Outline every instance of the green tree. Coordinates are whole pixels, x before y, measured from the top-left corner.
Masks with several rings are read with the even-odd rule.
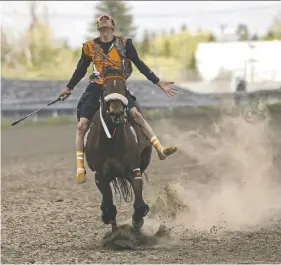
[[[134,27],[133,22],[133,16],[131,13],[131,7],[127,5],[128,4],[124,1],[119,1],[103,0],[98,3],[95,7],[95,20],[91,22],[89,29],[89,34],[90,32],[91,38],[97,31],[97,26],[96,22],[98,17],[102,15],[107,14],[113,17],[115,21],[116,24],[115,29],[115,33],[116,35],[120,35],[134,37],[135,35],[136,27]]]
[[[211,33],[208,39],[208,42],[215,42],[216,40],[215,36]]]
[[[281,11],[273,20],[266,35],[265,35],[263,39],[266,40],[272,40],[276,39],[277,40],[281,40]]]
[[[9,30],[7,28],[3,28],[3,25],[1,25],[1,54],[2,72],[2,76],[4,71],[6,70],[2,70],[6,68],[11,68],[19,72],[20,74],[20,62],[22,58],[19,58],[17,51],[22,48],[18,48],[13,46],[14,41],[13,40],[9,34]]]
[[[4,29],[3,28],[2,24],[1,27],[1,62],[4,63],[5,63],[6,59],[6,55],[10,52],[10,45],[8,39],[8,37]]]
[[[48,24],[44,23],[42,18],[39,18],[38,13],[38,9],[39,5],[37,1],[31,1],[29,7],[30,14],[31,18],[31,21],[27,30],[24,34],[23,42],[23,51],[24,55],[27,65],[36,67],[40,67],[42,64],[46,64],[52,57],[56,56],[59,52],[58,47],[61,43],[57,42],[58,45],[54,44],[53,39],[53,34]]]
[[[164,56],[166,57],[170,57],[171,55],[171,46],[170,41],[166,39],[164,43]]]
[[[4,29],[6,31],[1,31],[1,46],[3,52],[5,52],[5,56],[2,59],[6,61],[2,68],[2,75],[8,78],[39,79],[64,79],[69,78],[69,74],[74,70],[81,52],[79,48],[79,55],[73,52],[68,46],[63,39],[55,39],[52,31],[48,24],[48,13],[46,7],[45,10],[44,16],[39,16],[38,7],[39,4],[44,7],[42,3],[33,1],[29,3],[30,21],[27,29],[15,39],[6,34],[9,32],[8,28]]]
[[[184,23],[181,27],[181,31],[186,31],[187,29],[186,23],[185,25]]]
[[[145,30],[144,32],[143,39],[140,45],[140,53],[143,55],[145,55],[149,53],[149,52],[150,36],[148,30]]]
[[[275,38],[275,36],[273,31],[269,30],[263,38],[263,40],[274,40]]]
[[[239,41],[244,41],[249,39],[249,30],[246,24],[241,23],[241,24],[238,25],[236,30],[236,34]]]
[[[191,69],[195,70],[196,68],[196,57],[194,52],[191,56],[190,69]]]
[[[255,34],[251,36],[251,40],[254,41],[258,41],[259,39],[259,38],[258,34]]]

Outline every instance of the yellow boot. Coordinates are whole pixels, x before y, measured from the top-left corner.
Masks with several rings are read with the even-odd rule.
[[[77,156],[77,168],[76,181],[78,184],[82,184],[82,183],[86,182],[86,172],[84,168],[84,153],[80,151],[78,151],[76,152]]]
[[[159,156],[160,160],[164,160],[169,156],[173,154],[177,151],[177,147],[175,146],[174,145],[167,148],[164,148],[161,144],[156,136],[153,136],[150,141],[157,151]]]
[[[76,181],[78,184],[82,184],[82,183],[86,182],[86,171],[84,170],[81,170],[77,171],[76,177]]]

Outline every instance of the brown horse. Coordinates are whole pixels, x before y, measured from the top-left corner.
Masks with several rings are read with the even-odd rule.
[[[117,212],[116,207],[113,202],[113,196],[110,184],[112,181],[115,192],[120,194],[126,202],[132,201],[134,191],[134,212],[132,216],[132,227],[137,230],[143,226],[144,218],[149,211],[149,207],[144,201],[142,196],[143,180],[143,175],[150,162],[152,150],[151,144],[141,131],[140,127],[133,122],[127,114],[127,105],[128,101],[126,97],[127,93],[126,82],[121,75],[112,75],[105,78],[103,86],[103,91],[100,102],[100,110],[96,113],[91,122],[85,141],[85,154],[87,163],[89,167],[95,174],[95,182],[102,195],[101,212],[102,210],[102,220],[104,224],[111,224],[113,230],[117,228],[116,218]]]

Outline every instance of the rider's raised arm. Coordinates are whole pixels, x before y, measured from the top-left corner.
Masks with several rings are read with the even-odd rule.
[[[149,68],[139,57],[137,52],[133,44],[132,39],[128,38],[126,44],[126,48],[127,58],[131,60],[140,72],[149,80],[153,83],[156,84],[159,82],[159,79]]]
[[[91,60],[85,53],[83,49],[82,48],[82,53],[79,61],[78,62],[77,66],[70,80],[67,85],[68,88],[72,90],[74,89],[74,88],[81,80],[86,74],[87,73],[87,69],[89,66],[91,62]]]

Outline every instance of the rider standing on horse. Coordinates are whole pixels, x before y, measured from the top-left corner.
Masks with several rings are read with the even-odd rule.
[[[168,86],[174,82],[162,82],[139,58],[136,50],[132,43],[132,39],[121,37],[117,37],[113,35],[115,24],[114,20],[109,15],[103,15],[97,19],[97,28],[100,32],[100,36],[83,44],[82,54],[80,59],[70,81],[60,94],[64,101],[71,93],[71,92],[78,83],[87,73],[87,69],[92,61],[93,67],[93,74],[90,78],[90,82],[85,92],[79,101],[77,108],[77,116],[78,122],[76,138],[77,170],[77,174],[76,179],[77,183],[82,183],[86,181],[86,172],[84,166],[84,138],[89,122],[100,107],[99,99],[103,90],[103,73],[106,68],[122,68],[126,79],[129,77],[132,71],[131,62],[133,62],[140,72],[145,75],[148,80],[157,85],[168,95],[173,96],[176,94],[176,89]],[[176,146],[172,146],[168,148],[163,147],[150,126],[136,107],[136,103],[134,97],[128,92],[126,96],[128,100],[128,111],[132,118],[140,127],[145,135],[150,141],[157,151],[160,159],[163,160],[168,156],[176,152]],[[122,47],[125,55],[122,59]]]

